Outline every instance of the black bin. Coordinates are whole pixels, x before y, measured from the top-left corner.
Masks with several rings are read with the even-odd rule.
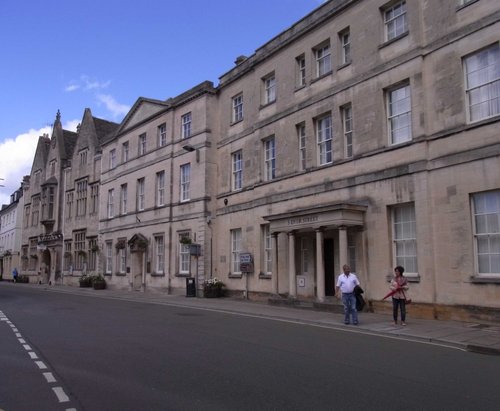
[[[196,287],[195,280],[193,277],[189,277],[187,278],[186,279],[186,297],[196,297]]]

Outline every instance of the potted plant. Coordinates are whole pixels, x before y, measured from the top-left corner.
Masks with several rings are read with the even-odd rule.
[[[192,242],[191,238],[188,236],[182,236],[180,239],[180,243],[186,245],[190,245]]]
[[[104,277],[100,274],[99,274],[92,276],[92,286],[95,290],[99,290],[107,288],[106,287],[106,281]]]
[[[218,278],[211,278],[213,279],[206,280],[204,283],[204,297],[209,298],[218,298],[223,296],[225,291],[225,285],[222,281],[217,279]]]
[[[115,243],[115,248],[117,251],[125,248],[126,247],[126,243],[125,240],[118,240],[116,244]]]

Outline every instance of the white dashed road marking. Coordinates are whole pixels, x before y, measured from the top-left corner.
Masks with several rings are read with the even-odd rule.
[[[59,402],[69,402],[69,397],[66,395],[61,387],[53,387],[52,389],[58,398]]]
[[[0,320],[3,321],[9,325],[17,338],[19,342],[28,353],[28,354],[32,360],[38,360],[39,358],[37,354],[32,350],[31,346],[26,343],[21,334],[16,327],[1,310],[0,313]],[[69,402],[70,398],[66,394],[63,388],[58,386],[59,387],[51,387],[56,396],[59,403]],[[48,384],[56,383],[56,379],[52,373],[53,372],[43,372],[43,376]],[[34,361],[40,370],[44,370],[49,369],[43,361]],[[64,411],[77,411],[77,408],[68,408]]]

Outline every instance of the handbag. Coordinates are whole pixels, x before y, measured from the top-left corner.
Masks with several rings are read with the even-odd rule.
[[[404,290],[402,290],[402,294],[403,294],[405,300],[405,304],[407,305],[412,303],[412,302],[411,298],[407,298],[406,294],[405,294]]]

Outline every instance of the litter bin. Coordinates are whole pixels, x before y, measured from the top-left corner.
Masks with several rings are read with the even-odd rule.
[[[196,288],[195,279],[192,277],[188,277],[190,278],[186,278],[186,297],[196,297]]]

